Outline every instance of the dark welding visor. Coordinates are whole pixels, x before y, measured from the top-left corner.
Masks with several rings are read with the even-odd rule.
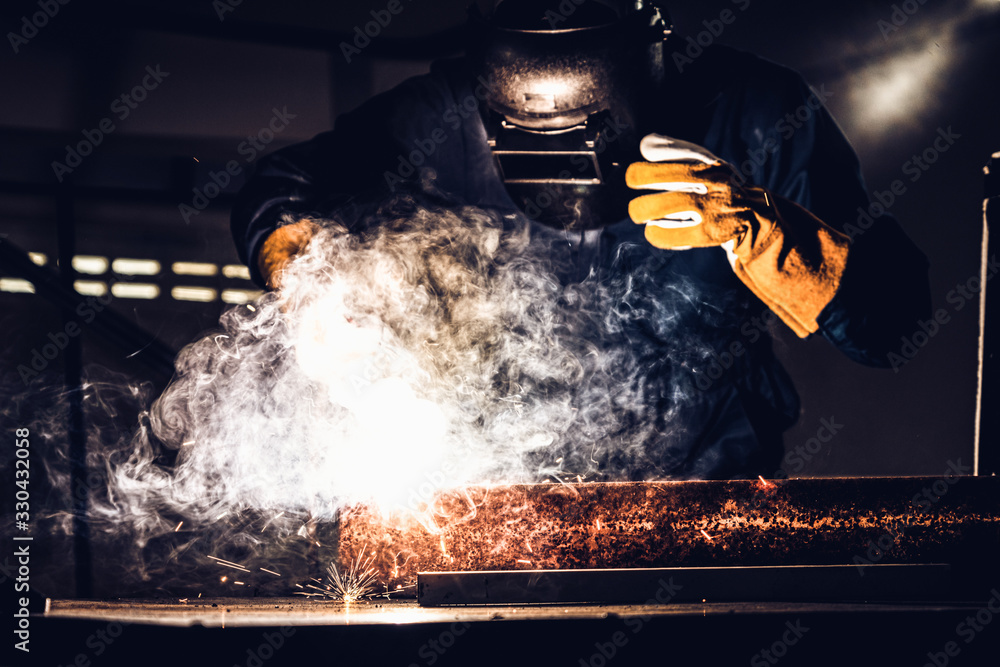
[[[635,7],[633,2],[616,2],[612,0],[559,0],[555,2],[543,0],[499,0],[495,2],[484,2],[485,17],[499,27],[517,30],[547,30],[594,27],[614,23],[626,15],[629,8]]]
[[[523,0],[504,0],[498,5],[487,1],[487,14],[482,14],[475,4],[470,10],[475,42],[471,50],[477,56],[480,72],[490,84],[487,105],[515,125],[528,129],[551,131],[580,126],[592,114],[611,110],[627,96],[626,88],[637,72],[649,68],[642,61],[650,44],[663,40],[669,28],[656,7],[639,3],[599,3],[594,0],[551,2],[527,2]]]

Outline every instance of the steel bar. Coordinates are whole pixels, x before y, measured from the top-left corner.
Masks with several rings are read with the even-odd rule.
[[[339,542],[340,562],[349,562],[362,550],[372,555],[382,583],[392,592],[414,590],[417,572],[800,565],[859,565],[901,563],[946,563],[963,567],[1000,562],[1000,479],[947,475],[937,478],[864,478],[626,483],[554,484],[468,488],[441,494],[420,513],[383,514],[365,507],[354,507],[342,516]],[[969,462],[955,461],[951,468],[962,470]]]
[[[950,566],[942,564],[916,565],[891,564],[887,565],[836,565],[814,566],[673,568],[657,568],[418,573],[417,597],[421,606],[508,604],[665,604],[687,602],[812,601],[925,601],[951,599],[955,594]]]

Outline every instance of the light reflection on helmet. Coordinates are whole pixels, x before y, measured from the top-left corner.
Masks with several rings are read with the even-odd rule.
[[[643,2],[618,2],[594,0],[502,0],[471,8],[472,41],[469,54],[487,88],[484,118],[488,140],[507,191],[523,211],[538,210],[537,221],[551,226],[569,229],[593,229],[621,220],[625,214],[624,169],[638,151],[635,105],[644,84],[642,77],[650,72],[654,50],[670,33],[670,25],[657,6]],[[538,201],[553,201],[542,207]]]

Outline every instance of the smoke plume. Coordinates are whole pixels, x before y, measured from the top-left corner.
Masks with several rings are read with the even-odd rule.
[[[129,434],[93,430],[89,438],[90,530],[147,589],[214,591],[242,578],[262,588],[290,585],[289,574],[328,559],[337,513],[354,504],[418,511],[438,490],[472,484],[670,478],[698,473],[684,467],[703,413],[693,379],[709,357],[713,331],[725,331],[733,304],[710,303],[670,268],[674,253],[651,254],[641,247],[619,247],[609,269],[594,270],[582,280],[566,279],[579,268],[562,235],[477,209],[422,205],[402,197],[353,220],[316,220],[319,230],[307,250],[287,267],[281,290],[225,312],[216,331],[188,345],[177,357],[174,381],[151,405],[142,388],[92,382],[85,387],[89,409],[117,412],[123,399],[140,412],[139,425]],[[54,436],[46,456],[50,481],[69,498],[66,460]],[[199,573],[212,555],[238,563],[251,572],[214,566],[210,584]],[[69,531],[69,513],[55,512],[50,525]],[[259,568],[285,572],[282,581],[270,580]]]

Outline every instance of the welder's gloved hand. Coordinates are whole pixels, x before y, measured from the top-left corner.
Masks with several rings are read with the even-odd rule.
[[[279,227],[272,232],[265,241],[258,254],[258,267],[269,288],[276,289],[280,288],[281,273],[289,261],[306,247],[312,238],[316,230],[316,224],[308,220],[301,220],[297,222]]]
[[[634,222],[646,225],[645,236],[650,243],[659,248],[679,250],[694,247],[723,246],[739,279],[801,338],[818,330],[816,319],[837,292],[846,264],[848,249],[848,237],[831,228],[800,206],[760,188],[739,186],[734,180],[734,170],[702,147],[659,135],[648,135],[641,143],[642,156],[649,162],[633,163],[627,171],[626,180],[630,188],[657,192],[637,197],[630,202],[629,213]]]

